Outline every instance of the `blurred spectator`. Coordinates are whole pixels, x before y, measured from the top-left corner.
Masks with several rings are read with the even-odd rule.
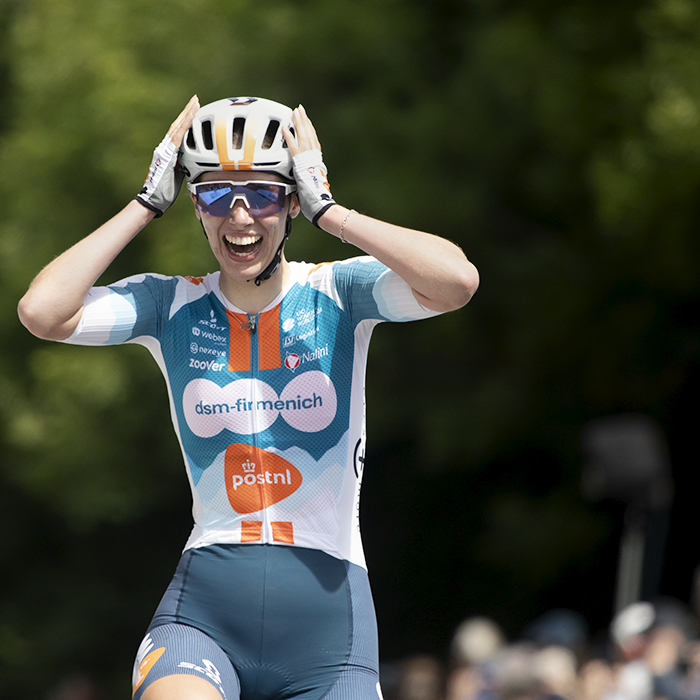
[[[564,609],[554,609],[544,613],[527,626],[523,633],[523,638],[534,643],[541,648],[550,646],[563,647],[573,652],[579,658],[586,645],[588,634],[588,627],[583,616],[575,611]]]
[[[577,688],[578,684],[576,656],[572,650],[564,646],[549,646],[537,652],[534,660],[535,674],[539,687],[540,693],[546,697],[554,697],[566,700],[574,700],[577,696]]]
[[[580,669],[578,675],[578,700],[603,700],[606,698],[612,698],[614,689],[614,680],[613,669],[605,660],[596,658],[584,663]]]
[[[615,688],[608,700],[651,700],[656,697],[668,700],[684,700],[688,695],[687,683],[684,677],[684,667],[687,661],[689,644],[696,636],[696,625],[690,609],[678,600],[662,597],[653,604],[646,602],[632,604],[621,611],[613,621],[611,632],[619,657],[619,664],[616,671]]]
[[[95,682],[87,675],[80,673],[76,673],[65,678],[53,689],[47,694],[47,700],[103,700],[104,696]]]
[[[700,642],[694,640],[688,647],[686,656],[687,666],[687,673],[683,685],[683,695],[689,700],[700,700]]]
[[[417,655],[407,659],[402,663],[397,686],[396,700],[442,700],[443,696],[444,674],[442,664],[432,656],[426,655]]]
[[[475,616],[467,619],[460,624],[454,635],[451,647],[451,655],[453,663],[476,665],[486,662],[494,657],[503,647],[505,643],[505,638],[499,626],[492,620],[486,617]]]
[[[639,602],[627,606],[616,615],[612,622],[611,634],[616,650],[615,681],[613,692],[608,696],[608,700],[651,700],[653,684],[651,673],[644,659],[647,649],[647,635],[653,624],[655,617],[654,606],[647,602]]]
[[[670,598],[660,598],[654,602],[655,614],[654,625],[648,636],[647,649],[645,659],[652,675],[653,685],[653,697],[671,700],[680,700],[688,695],[685,678],[691,645],[697,635],[697,625],[692,612],[689,607],[677,600]]]
[[[534,647],[524,644],[516,644],[505,648],[498,656],[495,665],[494,684],[496,697],[500,700],[536,700],[542,696],[540,681],[537,675],[537,652]]]
[[[450,669],[446,683],[446,700],[487,700],[493,697],[493,672],[492,663],[505,644],[505,637],[495,621],[485,617],[472,617],[462,622],[454,634],[450,650]]]

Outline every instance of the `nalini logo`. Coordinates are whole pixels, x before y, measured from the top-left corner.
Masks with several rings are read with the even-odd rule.
[[[300,361],[300,356],[295,353],[288,353],[286,357],[284,362],[285,366],[293,372],[299,367]]]
[[[247,514],[263,510],[277,503],[291,495],[301,486],[303,480],[298,468],[277,454],[247,444],[231,444],[225,451],[225,475],[227,496],[232,507],[238,514]]]

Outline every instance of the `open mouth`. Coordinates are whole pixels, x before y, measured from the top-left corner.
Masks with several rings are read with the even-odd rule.
[[[227,250],[233,255],[237,257],[246,258],[255,254],[260,248],[262,244],[262,236],[256,235],[225,235],[224,240]]]

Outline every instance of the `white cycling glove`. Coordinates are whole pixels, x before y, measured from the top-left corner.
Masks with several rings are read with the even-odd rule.
[[[302,212],[307,219],[316,226],[320,228],[317,222],[321,215],[329,208],[336,203],[331,194],[327,176],[327,169],[322,159],[321,151],[314,149],[300,153],[293,157],[293,166],[294,176],[297,184],[299,200]]]
[[[156,213],[156,217],[160,217],[174,202],[178,195],[184,178],[183,172],[176,167],[179,150],[167,134],[155,150],[148,174],[143,187],[135,198],[144,206]]]

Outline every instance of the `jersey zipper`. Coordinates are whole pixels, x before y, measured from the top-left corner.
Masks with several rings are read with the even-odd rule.
[[[251,353],[250,366],[252,379],[257,380],[259,373],[259,341],[258,326],[259,314],[247,314],[248,320],[247,324],[251,339],[250,348]],[[257,407],[258,403],[257,388],[257,381],[253,381],[251,384],[251,396],[253,413],[251,419],[253,430],[253,445],[260,456],[258,434]],[[262,506],[262,522],[261,543],[266,543],[269,538],[269,518],[264,498],[265,494],[263,486],[261,484]],[[258,464],[259,473],[263,473],[263,464]]]

